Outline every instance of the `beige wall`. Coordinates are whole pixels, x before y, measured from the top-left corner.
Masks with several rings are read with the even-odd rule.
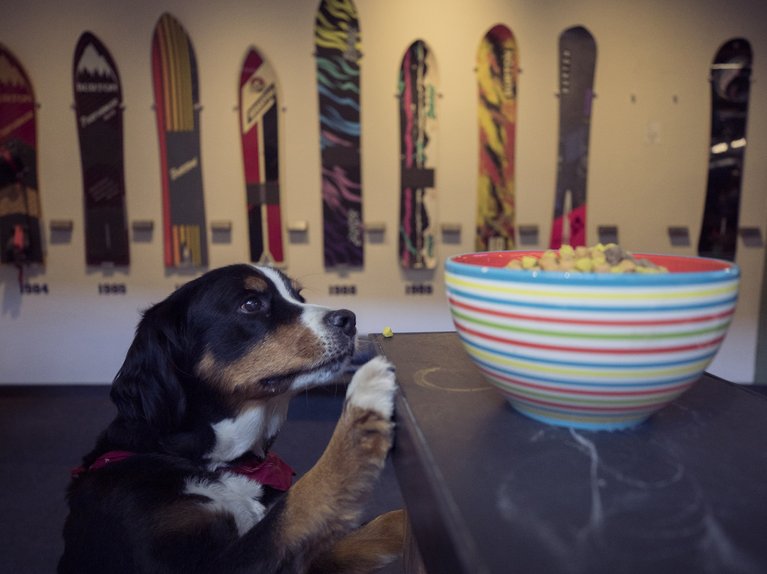
[[[202,162],[208,221],[230,220],[233,224],[232,242],[210,245],[211,267],[244,260],[247,254],[243,180],[236,111],[238,70],[248,45],[255,45],[273,63],[279,76],[283,106],[283,199],[286,222],[309,221],[308,241],[288,244],[289,272],[302,280],[312,301],[356,310],[362,332],[379,331],[388,324],[396,331],[445,330],[453,328],[444,302],[441,267],[434,275],[402,272],[396,259],[398,203],[398,115],[395,91],[398,63],[407,45],[418,37],[430,44],[436,56],[441,80],[438,186],[440,221],[462,224],[460,243],[439,244],[441,257],[472,250],[477,162],[475,54],[479,40],[492,25],[503,22],[516,33],[521,59],[517,153],[517,223],[539,225],[542,242],[548,238],[554,193],[557,149],[557,37],[566,26],[585,25],[596,37],[598,52],[589,173],[589,241],[595,242],[598,224],[618,224],[622,244],[634,250],[693,254],[694,248],[671,248],[665,231],[669,225],[688,225],[695,246],[702,213],[706,181],[709,120],[708,66],[716,50],[726,40],[739,35],[750,40],[755,56],[740,224],[764,229],[767,212],[767,81],[767,6],[761,0],[581,1],[551,0],[357,0],[363,35],[362,101],[363,175],[366,221],[387,223],[383,243],[367,243],[365,270],[342,274],[323,270],[317,112],[313,50],[314,0],[226,0],[213,3],[177,0],[107,3],[94,0],[30,0],[17,3],[0,18],[0,41],[17,55],[32,78],[39,102],[40,181],[45,221],[70,218],[75,224],[70,243],[47,243],[48,264],[30,279],[49,285],[49,296],[17,296],[14,269],[0,269],[0,383],[109,382],[121,363],[140,310],[189,278],[164,272],[161,237],[156,231],[152,242],[131,243],[131,269],[112,272],[85,268],[79,156],[72,103],[71,68],[75,42],[86,28],[100,37],[111,51],[121,72],[126,109],[125,153],[129,220],[151,219],[160,224],[159,159],[150,74],[150,42],[156,19],[167,9],[188,29],[198,55],[202,112]],[[730,335],[711,370],[739,383],[752,381],[764,250],[739,246],[738,262],[743,268],[742,297]],[[405,285],[413,281],[434,281],[434,296],[405,296]],[[97,284],[108,280],[127,284],[126,296],[98,296]],[[328,296],[329,284],[356,284],[357,297]]]

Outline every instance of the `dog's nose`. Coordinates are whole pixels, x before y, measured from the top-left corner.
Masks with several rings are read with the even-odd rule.
[[[354,313],[345,309],[333,311],[326,315],[325,320],[332,327],[340,329],[343,332],[348,335],[354,335],[356,331],[356,317]]]

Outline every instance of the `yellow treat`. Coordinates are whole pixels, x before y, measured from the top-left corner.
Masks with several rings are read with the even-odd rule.
[[[560,263],[559,271],[570,271],[574,269],[575,267],[575,261],[571,258],[567,258],[569,259],[563,259]]]
[[[598,253],[593,256],[593,262],[595,267],[600,266],[601,266],[606,263],[606,259],[603,254],[599,253]]]
[[[560,257],[572,257],[574,253],[574,249],[569,245],[564,245],[560,247],[559,252]]]
[[[391,327],[387,326],[382,330],[382,335],[387,338],[389,338],[393,337],[393,331]]]
[[[626,259],[625,259],[619,263],[619,267],[621,268],[622,272],[631,272],[635,271],[637,266],[636,265],[633,261]]]
[[[527,269],[531,269],[537,266],[538,260],[537,258],[530,256],[523,256],[522,259],[522,268]]]
[[[556,258],[546,257],[542,257],[539,262],[541,269],[545,271],[555,271],[559,269],[559,264]]]
[[[588,272],[592,271],[593,267],[592,260],[587,257],[582,257],[577,259],[575,263],[575,268],[580,271],[584,272]]]

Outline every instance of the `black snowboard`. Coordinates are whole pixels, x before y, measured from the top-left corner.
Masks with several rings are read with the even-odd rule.
[[[577,246],[586,244],[587,175],[589,140],[596,59],[596,46],[594,38],[586,28],[578,26],[564,30],[559,39],[560,103],[558,165],[554,211],[550,243],[550,248],[558,248],[564,244]]]
[[[107,263],[123,266],[129,265],[129,245],[125,193],[123,144],[122,97],[120,81],[114,60],[101,42],[91,32],[84,32],[79,40],[74,55],[73,79],[76,115],[81,157],[84,193],[86,260],[87,265],[99,265]]]
[[[746,133],[752,57],[750,43],[741,37],[728,41],[720,47],[712,63],[710,80],[712,100],[711,115],[711,135],[708,178],[704,213],[698,245],[698,255],[734,261],[736,253],[742,176],[746,144]]]

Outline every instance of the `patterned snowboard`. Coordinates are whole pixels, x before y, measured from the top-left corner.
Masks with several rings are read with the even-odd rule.
[[[478,114],[480,150],[478,188],[478,204],[475,247],[477,251],[513,249],[515,245],[514,162],[518,52],[513,33],[505,25],[495,25],[482,39],[477,56],[477,74],[479,98]]]
[[[29,263],[43,263],[43,255],[40,221],[41,213],[37,171],[36,105],[33,89],[28,76],[14,55],[0,44],[0,262],[12,263],[20,266]]]
[[[596,45],[593,37],[585,28],[578,26],[566,30],[559,36],[560,69],[559,86],[560,107],[558,165],[554,213],[550,244],[550,248],[558,248],[563,244],[578,246],[586,244],[586,200],[589,136],[592,108],[593,88],[596,60]]]
[[[199,92],[196,58],[189,37],[179,22],[166,12],[161,16],[154,30],[152,46],[152,64],[155,104],[160,146],[163,200],[164,262],[167,268],[204,267],[208,264],[207,238],[200,154]]]
[[[436,196],[435,181],[437,114],[437,72],[433,53],[423,41],[418,40],[409,46],[402,60],[399,74],[400,148],[401,178],[399,251],[401,267],[411,269],[432,269],[436,267],[435,245],[436,233]]]
[[[364,258],[364,249],[360,152],[360,33],[356,9],[352,0],[322,0],[317,11],[315,23],[315,40],[320,122],[320,142],[321,152],[324,250],[324,264],[329,268],[343,266],[362,267]]]
[[[99,39],[88,31],[81,35],[75,50],[73,69],[73,80],[76,116],[81,158],[84,193],[86,260],[87,265],[100,265],[107,262],[122,266],[129,265],[129,243],[126,211],[123,148],[123,121],[121,84],[114,60]]]
[[[715,257],[734,261],[736,253],[743,165],[746,147],[746,133],[752,57],[750,43],[741,37],[729,41],[720,47],[712,63],[710,80],[712,101],[711,116],[711,140],[708,179],[704,213],[698,245],[699,256]]]
[[[240,76],[239,91],[240,129],[241,133],[245,175],[249,230],[250,259],[254,262],[284,264],[283,241],[280,201],[279,170],[279,142],[278,99],[275,73],[272,68],[255,49],[250,48],[246,56]]]

